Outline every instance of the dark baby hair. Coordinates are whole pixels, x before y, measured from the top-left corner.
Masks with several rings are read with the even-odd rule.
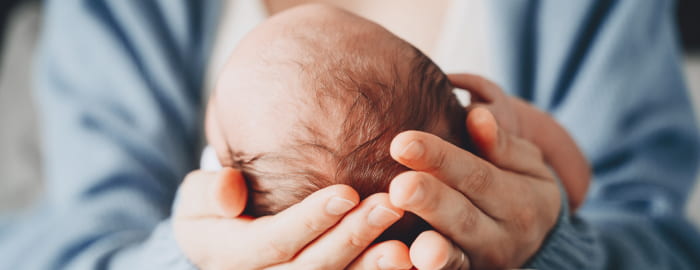
[[[392,159],[389,153],[389,146],[394,136],[405,130],[417,130],[431,132],[457,145],[463,145],[461,138],[465,138],[465,111],[456,99],[446,75],[424,54],[406,43],[406,48],[390,51],[379,58],[357,52],[350,54],[329,50],[325,53],[319,53],[324,48],[309,48],[315,52],[309,57],[295,61],[294,65],[300,70],[305,91],[312,91],[311,98],[304,101],[304,106],[315,106],[314,110],[323,115],[343,114],[340,130],[328,130],[339,125],[321,121],[300,121],[297,134],[290,134],[296,142],[282,153],[261,153],[253,156],[233,151],[233,166],[243,172],[249,186],[250,194],[246,213],[253,216],[260,216],[274,214],[298,202],[319,189],[336,184],[345,184],[354,188],[362,199],[374,193],[387,191],[391,178],[408,169]],[[322,59],[312,55],[323,55]]]

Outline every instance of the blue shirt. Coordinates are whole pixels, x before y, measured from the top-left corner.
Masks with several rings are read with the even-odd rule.
[[[36,72],[36,97],[40,107],[45,162],[46,188],[43,198],[33,210],[22,214],[10,223],[0,222],[0,269],[96,269],[113,268],[136,269],[192,269],[174,241],[169,216],[178,185],[188,171],[194,169],[201,143],[203,75],[220,3],[216,1],[154,0],[133,1],[115,0],[48,1]],[[698,135],[680,64],[673,19],[674,2],[661,0],[537,1],[487,0],[495,65],[501,68],[494,79],[509,93],[522,97],[552,114],[571,132],[594,167],[594,179],[585,206],[573,216],[564,209],[556,226],[527,266],[542,269],[697,269],[700,265],[700,236],[682,213],[694,180],[698,161]]]

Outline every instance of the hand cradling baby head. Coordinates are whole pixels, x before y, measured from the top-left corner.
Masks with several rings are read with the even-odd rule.
[[[257,27],[244,38],[232,54],[222,72],[207,109],[206,131],[208,139],[223,166],[232,167],[242,171],[250,189],[246,213],[255,216],[274,214],[298,202],[319,189],[336,184],[345,184],[354,188],[362,199],[376,192],[386,192],[392,177],[408,169],[394,161],[389,154],[389,146],[394,136],[405,130],[419,130],[433,133],[457,145],[464,145],[464,110],[459,104],[445,75],[428,57],[406,42],[376,24],[347,12],[323,5],[307,5],[279,13]]]

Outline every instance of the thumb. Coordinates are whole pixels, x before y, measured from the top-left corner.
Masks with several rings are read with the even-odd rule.
[[[212,216],[232,218],[240,215],[245,207],[247,200],[247,188],[243,177],[240,171],[229,168],[224,168],[218,172],[195,171],[187,175],[180,188],[179,193],[180,198],[176,210],[176,216],[194,218],[206,216]]]

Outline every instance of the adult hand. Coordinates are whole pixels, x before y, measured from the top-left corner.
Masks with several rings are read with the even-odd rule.
[[[418,236],[410,248],[410,259],[418,269],[501,269],[521,266],[538,250],[546,236],[556,222],[560,208],[560,192],[553,176],[543,161],[542,153],[533,144],[505,132],[497,125],[493,116],[487,109],[478,107],[469,111],[467,118],[467,128],[471,137],[486,160],[428,133],[416,131],[407,131],[395,136],[389,151],[395,160],[413,170],[400,174],[392,181],[389,192],[391,204],[416,214],[432,225],[436,231],[427,231]]]
[[[407,247],[398,241],[387,241],[369,247],[375,238],[401,217],[403,211],[391,205],[387,193],[375,194],[360,202],[358,194],[349,186],[337,185],[325,188],[314,193],[301,202],[275,215],[258,218],[239,216],[244,209],[247,198],[247,190],[242,175],[237,171],[227,168],[218,173],[196,171],[188,175],[180,188],[180,198],[174,217],[174,231],[179,246],[190,260],[202,269],[360,269],[407,269],[411,267]]]
[[[471,103],[468,109],[479,107],[488,109],[494,116],[500,128],[509,134],[532,143],[542,151],[544,160],[558,177],[567,195],[569,206],[572,212],[576,210],[584,202],[590,182],[592,171],[586,157],[566,129],[548,114],[540,110],[523,100],[516,97],[507,95],[497,84],[481,76],[463,73],[447,75],[452,85],[462,89],[468,89],[471,96]],[[489,157],[485,158],[490,161]]]

